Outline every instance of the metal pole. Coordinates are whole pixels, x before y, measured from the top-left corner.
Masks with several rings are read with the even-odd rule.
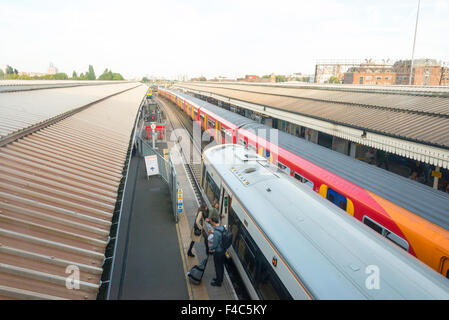
[[[434,189],[438,190],[438,184],[439,178],[436,176],[434,176],[434,180],[433,187]],[[440,172],[440,168],[438,165],[435,170],[436,172]]]
[[[154,150],[155,148],[155,131],[153,128],[152,133],[152,144]]]
[[[420,5],[420,0],[418,0],[418,7],[416,19],[415,29],[413,46],[412,53],[411,63],[409,79],[409,85],[413,84],[412,83],[412,77],[413,67],[414,61],[413,63],[414,58],[414,54],[415,48],[416,38],[418,22],[419,13]]]

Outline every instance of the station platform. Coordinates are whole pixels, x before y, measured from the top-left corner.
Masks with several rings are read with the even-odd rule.
[[[184,300],[189,299],[189,296],[176,228],[174,221],[168,185],[160,176],[154,176],[147,179],[144,158],[136,154],[131,159],[124,201],[124,205],[120,224],[119,237],[120,241],[117,245],[116,262],[114,266],[109,299],[113,299]]]
[[[182,243],[183,255],[185,257],[187,270],[189,270],[195,265],[206,259],[206,250],[204,241],[195,244],[192,251],[196,257],[188,257],[187,254],[191,241],[191,232],[199,205],[184,168],[181,164],[176,164],[176,168],[178,180],[183,189],[183,201],[184,205],[183,212],[178,223],[180,232],[180,242]],[[212,279],[216,276],[214,267],[213,256],[210,255],[202,281],[200,285],[190,285],[192,298],[194,300],[238,300],[230,279],[225,268],[225,273],[224,280],[221,287],[217,287],[211,286]],[[180,155],[172,154],[175,159]]]
[[[187,257],[187,251],[191,242],[190,234],[199,204],[189,180],[179,153],[172,153],[179,185],[183,190],[183,198],[184,208],[176,225],[173,213],[169,187],[165,180],[159,176],[154,176],[147,178],[144,158],[137,152],[131,159],[123,199],[123,206],[116,250],[108,299],[113,300],[238,300],[228,275],[225,270],[225,278],[221,287],[214,287],[210,285],[215,275],[213,256],[210,256],[202,282],[198,285],[191,284],[187,276],[187,272],[206,257],[204,242],[196,243],[193,250],[195,257]],[[163,154],[164,150],[172,148],[174,143],[170,141],[156,144],[158,153]],[[165,133],[170,138],[171,127]]]

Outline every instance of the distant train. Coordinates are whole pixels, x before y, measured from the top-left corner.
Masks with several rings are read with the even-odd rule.
[[[208,131],[219,144],[226,143],[241,144],[253,150],[290,175],[300,181],[380,234],[448,278],[449,276],[449,195],[376,167],[286,133],[271,128],[235,113],[182,93],[160,88],[158,94],[169,99],[187,114],[191,119],[200,123],[202,130]],[[269,135],[274,132],[277,140]]]
[[[242,277],[252,299],[442,299],[449,299],[449,280],[405,252],[400,250],[367,227],[324,199],[307,187],[270,163],[267,159],[242,146],[234,144],[225,144],[208,148],[203,154],[201,185],[205,196],[211,201],[218,198],[220,202],[219,212],[224,215],[224,223],[232,231],[233,241],[228,251]]]
[[[147,93],[147,99],[152,99],[153,95],[153,90],[150,88]]]

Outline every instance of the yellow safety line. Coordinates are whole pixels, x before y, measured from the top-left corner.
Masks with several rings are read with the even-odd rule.
[[[178,239],[178,243],[182,260],[183,265],[184,273],[185,278],[188,292],[189,296],[189,300],[193,300],[193,291],[188,278],[187,274],[188,270],[187,269],[187,265],[185,259],[183,247],[181,239],[181,234],[179,228],[179,223],[180,222],[176,223],[176,230]]]

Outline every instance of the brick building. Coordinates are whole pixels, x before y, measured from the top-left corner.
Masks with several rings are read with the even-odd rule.
[[[408,85],[410,76],[411,60],[398,60],[393,65],[383,64],[376,64],[369,61],[358,66],[349,68],[344,75],[344,84],[387,85]],[[413,64],[412,83],[414,85],[427,86],[449,85],[449,71],[447,67],[442,67],[440,63],[434,59],[415,59]]]
[[[349,84],[386,85],[395,84],[395,73],[394,73],[391,65],[385,64],[376,64],[369,61],[366,63],[360,64],[360,66],[349,68],[348,72],[344,73],[344,83]]]
[[[441,72],[441,64],[434,59],[415,59],[413,64],[412,83],[414,85],[425,85],[436,86],[440,84]],[[395,84],[402,85],[409,85],[409,80],[411,64],[411,60],[400,60],[393,65],[393,69],[396,74],[396,80]]]

